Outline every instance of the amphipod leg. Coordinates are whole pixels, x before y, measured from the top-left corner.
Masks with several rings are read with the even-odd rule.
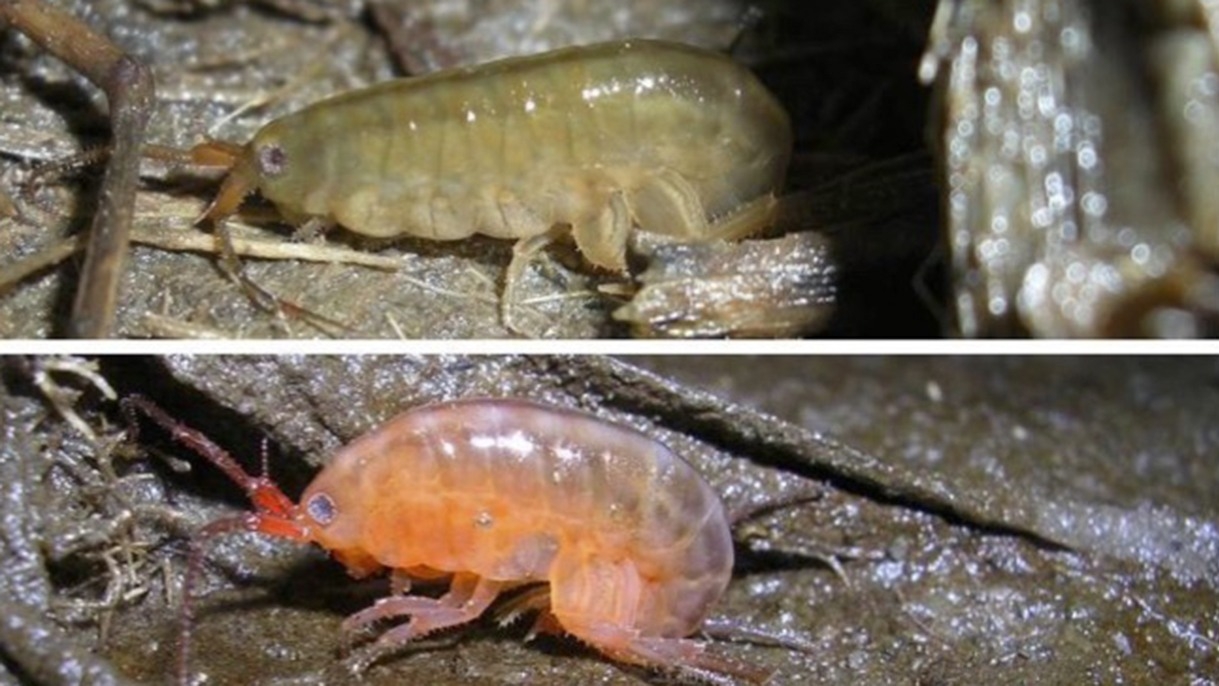
[[[684,177],[675,171],[664,169],[656,173],[632,193],[631,206],[639,225],[643,230],[689,241],[700,241],[706,238],[707,226],[704,206],[695,189]]]
[[[527,335],[516,323],[513,312],[516,301],[516,292],[518,283],[529,263],[543,250],[559,236],[559,228],[555,227],[543,233],[520,239],[514,244],[513,255],[506,271],[503,293],[500,300],[500,312],[501,322],[509,331],[519,335]]]
[[[606,202],[597,211],[572,222],[570,228],[577,247],[586,261],[595,266],[622,273],[626,271],[626,244],[632,224],[630,209],[622,192],[615,191],[608,194]],[[504,294],[501,300],[501,319],[506,328],[518,334],[525,335],[517,326],[512,315],[515,299],[516,285],[531,260],[550,243],[558,239],[569,227],[565,224],[557,224],[544,233],[523,238],[516,243],[513,256],[505,276]]]
[[[328,335],[340,335],[348,330],[345,325],[280,297],[257,284],[245,271],[244,263],[239,256],[226,222],[229,217],[237,213],[245,198],[257,188],[258,173],[255,164],[242,147],[218,141],[210,141],[194,147],[188,154],[195,163],[206,166],[230,166],[230,170],[212,202],[196,221],[196,225],[211,225],[217,250],[221,257],[220,266],[227,277],[241,288],[252,303],[266,311],[300,317]]]
[[[433,632],[467,623],[479,617],[503,590],[503,584],[468,573],[454,574],[451,590],[439,599],[409,595],[384,598],[369,608],[349,617],[343,624],[343,631],[355,631],[377,621],[410,615],[409,621],[382,634],[369,651],[358,657],[352,666],[354,671],[360,672],[382,655],[393,651],[414,640]]]
[[[608,194],[607,205],[594,214],[573,223],[572,232],[577,247],[583,256],[589,263],[602,268],[621,273],[626,272],[626,246],[630,231],[633,225],[631,209],[623,191],[614,191]]]
[[[706,240],[739,240],[757,233],[763,229],[774,224],[778,202],[773,194],[766,194],[741,206],[731,213],[718,219],[707,228]]]
[[[738,240],[751,235],[773,223],[777,202],[773,194],[767,194],[743,205],[710,223],[706,220],[706,210],[693,185],[683,175],[671,170],[662,170],[631,195],[632,208],[640,226],[644,230],[690,241]]]
[[[514,334],[527,335],[518,326],[513,315],[513,310],[516,300],[517,285],[525,269],[538,253],[553,241],[553,232],[549,231],[545,233],[518,240],[514,245],[512,258],[506,271],[503,293],[500,300],[500,316],[502,325]]]
[[[603,623],[594,625],[569,626],[569,622],[560,619],[565,630],[614,660],[667,672],[685,673],[710,683],[729,684],[738,679],[753,683],[763,683],[769,675],[767,671],[708,651],[704,642],[683,638],[644,636],[635,630]]]
[[[547,633],[561,636],[567,632],[550,611],[550,589],[548,585],[540,585],[528,589],[500,605],[494,615],[499,626],[506,626],[514,622],[523,615],[532,612],[539,613],[525,640],[531,640],[538,635]]]

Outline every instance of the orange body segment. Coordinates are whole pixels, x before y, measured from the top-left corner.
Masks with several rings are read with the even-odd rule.
[[[321,501],[329,518],[325,526],[310,524],[311,538],[343,559],[375,560],[384,567],[402,571],[417,567],[473,577],[502,588],[537,582],[550,583],[549,611],[560,627],[617,658],[652,665],[656,660],[634,643],[640,638],[676,640],[695,632],[728,583],[734,560],[728,522],[718,497],[688,463],[643,434],[577,412],[510,400],[475,400],[438,405],[409,411],[343,449],[307,489],[301,500],[304,513]]]

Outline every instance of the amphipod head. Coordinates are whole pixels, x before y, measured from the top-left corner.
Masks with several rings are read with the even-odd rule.
[[[344,566],[353,577],[361,578],[382,570],[384,566],[370,555],[362,545],[364,526],[362,515],[368,507],[375,507],[377,503],[370,503],[361,488],[359,478],[350,461],[335,457],[306,489],[300,500],[300,520],[308,530],[310,539],[329,551]]]
[[[175,440],[190,448],[218,468],[245,491],[255,511],[214,522],[203,529],[200,535],[201,539],[242,529],[300,541],[313,541],[308,522],[297,507],[268,476],[266,443],[263,447],[262,476],[255,477],[246,472],[231,456],[202,433],[183,424],[172,417],[153,402],[141,396],[135,395],[123,399],[121,406],[131,427],[131,437],[135,436],[137,425],[137,414],[143,414],[167,431]]]
[[[310,216],[305,210],[305,199],[309,191],[317,185],[317,168],[308,161],[317,157],[316,149],[311,156],[310,140],[290,133],[298,118],[289,118],[267,124],[249,143],[243,146],[213,142],[197,146],[192,152],[195,163],[205,166],[222,166],[229,170],[215,198],[196,223],[218,222],[237,212],[246,197],[257,190],[277,207],[285,220],[298,222]]]
[[[256,478],[248,473],[225,451],[200,432],[175,419],[151,401],[141,396],[129,396],[120,403],[130,425],[129,437],[133,439],[137,431],[137,414],[143,414],[167,431],[174,440],[190,448],[222,471],[245,491],[253,506],[254,511],[221,519],[208,524],[194,537],[183,582],[183,598],[181,610],[180,650],[177,670],[178,684],[191,684],[189,666],[193,588],[202,566],[205,545],[211,540],[222,535],[244,531],[256,532],[296,541],[315,542],[314,531],[315,520],[290,500],[268,476],[266,443],[263,444],[262,475]],[[315,507],[315,515],[321,512]]]

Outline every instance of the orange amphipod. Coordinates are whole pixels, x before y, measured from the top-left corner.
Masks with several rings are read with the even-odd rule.
[[[755,669],[707,652],[703,643],[686,638],[698,630],[729,582],[734,556],[728,520],[719,498],[691,466],[667,448],[639,432],[575,411],[518,400],[478,399],[433,405],[407,411],[339,451],[294,504],[266,476],[250,477],[223,449],[172,419],[147,400],[134,396],[123,401],[126,412],[142,411],[215,464],[245,489],[257,511],[206,526],[198,540],[243,529],[317,544],[331,552],[356,578],[390,569],[403,590],[346,619],[344,629],[359,629],[379,620],[409,616],[409,620],[382,633],[372,651],[378,655],[434,631],[463,624],[480,616],[500,593],[520,586],[548,583],[509,600],[510,611],[539,610],[538,630],[569,633],[617,661],[707,675],[758,676]],[[450,591],[438,599],[408,594],[410,578],[431,580],[451,577]],[[179,667],[183,680],[187,676],[185,647]]]

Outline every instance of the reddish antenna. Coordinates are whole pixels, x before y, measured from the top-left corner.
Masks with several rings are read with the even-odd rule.
[[[174,440],[189,448],[213,464],[244,490],[254,507],[255,511],[216,520],[204,526],[192,538],[183,584],[177,677],[179,684],[189,684],[189,650],[193,615],[192,588],[201,568],[206,545],[219,536],[240,532],[256,532],[299,541],[310,541],[310,530],[297,521],[298,508],[268,476],[267,441],[262,444],[262,476],[255,477],[246,472],[231,455],[200,432],[175,419],[146,397],[133,395],[121,400],[120,406],[129,424],[128,438],[134,442],[138,435],[138,417],[141,413],[168,432]]]

